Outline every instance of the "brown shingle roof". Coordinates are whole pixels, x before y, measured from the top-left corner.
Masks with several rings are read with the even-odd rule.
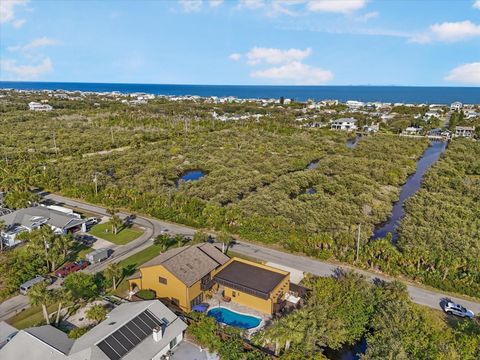
[[[140,267],[143,268],[160,265],[164,267],[187,286],[190,286],[215,269],[228,261],[229,257],[224,254],[216,247],[208,243],[203,243],[194,245],[186,246],[169,250],[153,259],[147,262]]]

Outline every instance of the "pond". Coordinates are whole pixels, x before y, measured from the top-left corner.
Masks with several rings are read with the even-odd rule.
[[[199,180],[207,174],[201,170],[191,170],[184,172],[181,177],[177,180],[177,188],[181,183],[191,181],[195,181]]]
[[[358,135],[354,138],[351,138],[347,139],[346,146],[350,149],[354,149],[357,145],[359,141],[361,138],[362,137]]]
[[[309,170],[312,170],[317,168],[319,164],[319,160],[315,160],[311,162],[307,165],[307,169]]]
[[[249,315],[239,313],[223,307],[215,307],[208,311],[207,315],[215,318],[217,322],[236,327],[244,329],[251,329],[256,327],[260,325],[261,319],[257,317]]]
[[[397,227],[405,214],[404,205],[405,201],[416,193],[421,186],[423,177],[427,170],[439,159],[441,154],[445,151],[448,143],[443,141],[432,142],[421,157],[417,162],[415,173],[409,176],[406,182],[402,187],[399,199],[394,205],[389,219],[384,223],[380,224],[375,230],[372,239],[374,240],[385,237],[388,233],[392,233],[392,243],[395,245],[398,237]]]

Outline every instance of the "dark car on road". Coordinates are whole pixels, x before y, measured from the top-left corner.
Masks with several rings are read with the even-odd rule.
[[[71,273],[84,269],[90,264],[88,261],[84,260],[79,260],[81,261],[71,263],[67,263],[62,267],[55,272],[56,277],[65,277]]]

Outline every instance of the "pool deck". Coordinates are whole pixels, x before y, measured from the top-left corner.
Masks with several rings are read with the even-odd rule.
[[[223,307],[238,313],[254,316],[261,319],[260,325],[252,329],[246,330],[248,334],[252,334],[263,328],[266,324],[270,322],[273,316],[258,311],[249,307],[236,303],[232,301],[228,302],[223,301],[223,298],[221,294],[221,289],[210,299],[205,302],[209,304],[209,310],[213,308],[219,307]]]

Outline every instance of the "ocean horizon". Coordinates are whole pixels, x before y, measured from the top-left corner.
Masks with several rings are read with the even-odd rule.
[[[278,98],[283,97],[300,101],[313,100],[336,99],[343,102],[348,100],[408,103],[422,103],[431,104],[435,103],[448,104],[455,101],[460,101],[464,103],[480,103],[480,87],[451,87],[429,86],[409,86],[345,85],[303,86],[275,85],[201,85],[110,83],[55,82],[28,82],[0,81],[0,89],[30,90],[53,90],[103,92],[117,91],[123,93],[135,93],[140,92],[158,95],[179,96],[194,95],[204,97],[215,96],[219,97],[232,96],[239,98]]]

